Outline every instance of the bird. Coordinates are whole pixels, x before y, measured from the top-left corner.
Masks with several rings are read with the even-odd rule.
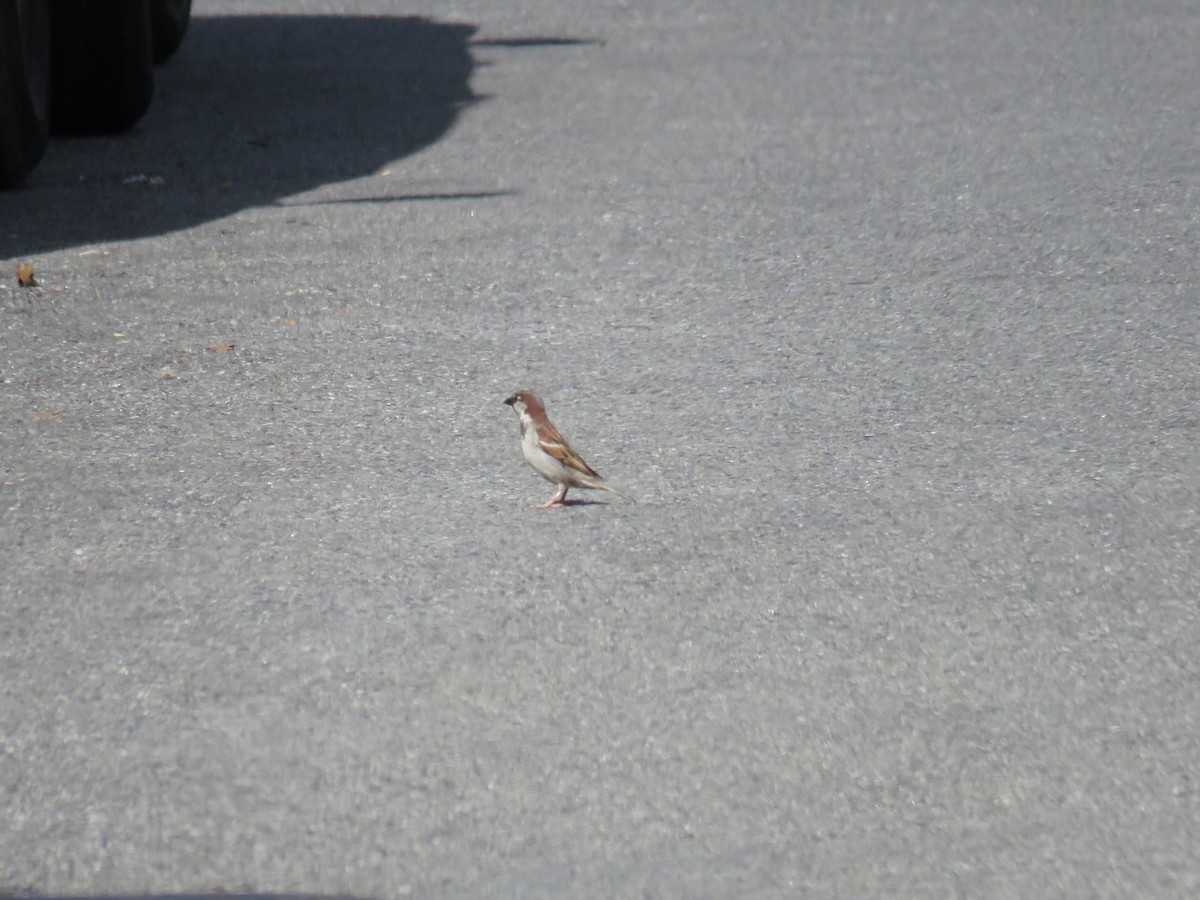
[[[571,487],[610,491],[632,502],[636,502],[634,497],[608,483],[575,452],[548,418],[543,404],[534,393],[521,389],[503,401],[519,415],[522,438],[521,446],[524,457],[542,477],[560,486],[549,502],[533,507],[537,509],[560,508],[567,505],[566,496]]]

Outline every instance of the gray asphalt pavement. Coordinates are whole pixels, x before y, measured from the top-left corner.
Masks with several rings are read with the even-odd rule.
[[[26,187],[0,201],[0,895],[310,894],[361,897],[1187,897],[1200,890],[1200,4],[1170,0],[1054,3],[532,0],[427,4],[197,1],[192,33],[159,76],[152,111],[129,135],[55,142]],[[516,417],[501,401],[522,386],[541,392],[556,423],[593,466],[642,502],[601,495],[566,510],[531,510],[553,492],[520,458]],[[41,286],[21,289],[11,272],[28,260]]]

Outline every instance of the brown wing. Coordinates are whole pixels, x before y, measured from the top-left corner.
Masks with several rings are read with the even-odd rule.
[[[558,460],[565,465],[591,477],[600,478],[599,474],[588,465],[570,446],[554,426],[547,420],[538,429],[539,444],[544,451]]]

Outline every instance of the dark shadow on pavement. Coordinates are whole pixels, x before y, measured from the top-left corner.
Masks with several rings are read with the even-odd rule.
[[[384,195],[324,200],[280,200],[276,205],[283,207],[297,207],[327,205],[389,203],[402,202],[406,203],[413,202],[448,200],[481,200],[514,195],[516,191],[506,190],[491,191],[410,193],[412,194]]]
[[[541,36],[477,39],[470,42],[472,46],[484,47],[515,48],[559,47],[564,46],[604,46],[605,42],[599,39],[588,39]]]
[[[195,17],[183,46],[170,64],[156,70],[156,96],[146,117],[126,135],[52,140],[48,153],[22,189],[0,193],[0,258],[26,256],[87,243],[133,239],[183,229],[252,207],[268,205],[327,184],[369,176],[445,137],[465,107],[480,100],[469,85],[475,65],[468,47],[475,25],[442,23],[421,17],[291,16],[248,16]],[[481,200],[508,192],[490,183],[482,166],[476,181],[414,185],[391,173],[370,187],[370,202],[424,200]]]

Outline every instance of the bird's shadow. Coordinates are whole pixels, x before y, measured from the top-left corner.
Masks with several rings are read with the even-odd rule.
[[[528,508],[538,510],[551,510],[578,507],[583,507],[596,505],[601,506],[611,505],[602,500],[594,499],[579,499],[566,499],[556,506],[547,507],[536,504],[532,505]]]

